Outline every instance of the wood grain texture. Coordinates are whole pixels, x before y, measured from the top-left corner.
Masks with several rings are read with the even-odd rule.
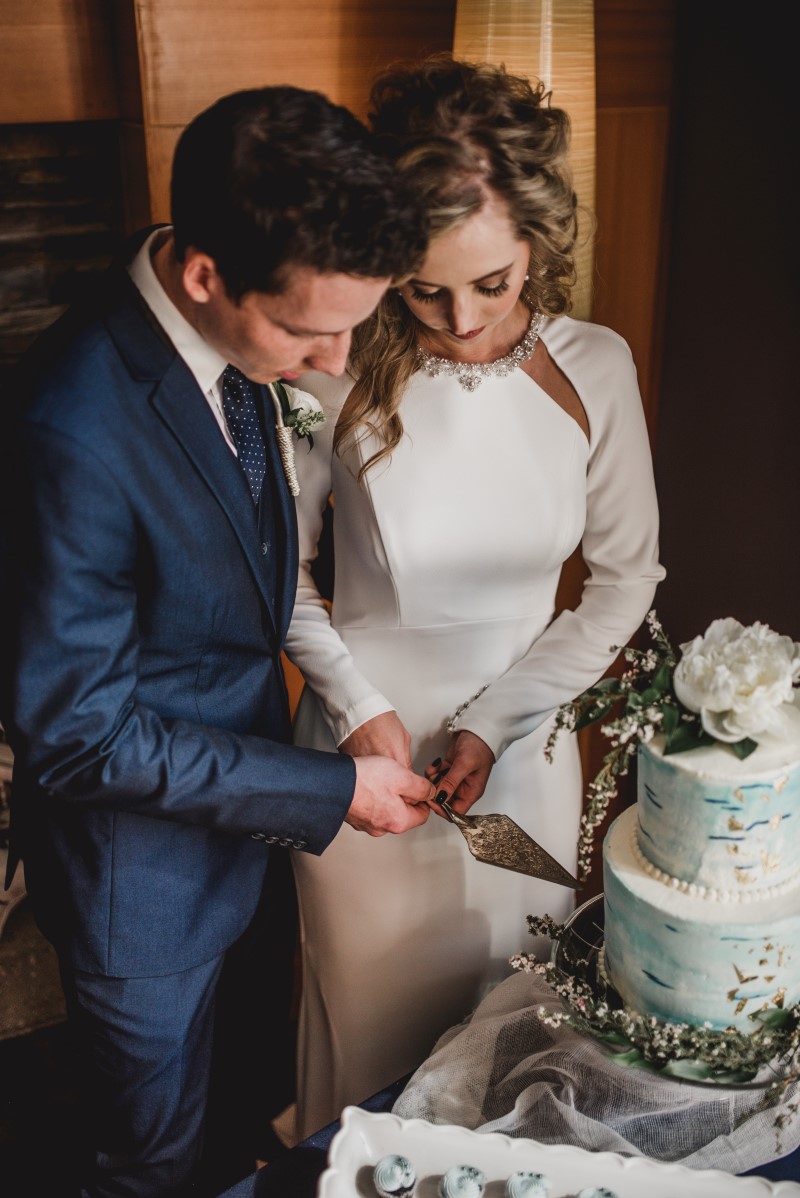
[[[110,119],[119,115],[110,50],[109,28],[103,0],[0,0],[0,77],[4,81],[0,99],[0,124]]]
[[[400,7],[391,0],[316,0],[299,5],[288,0],[231,0],[222,7],[216,0],[116,0],[134,8],[147,156],[151,219],[169,219],[169,176],[172,152],[183,127],[201,111],[227,92],[266,85],[289,84],[321,91],[337,103],[344,104],[363,119],[366,114],[369,85],[374,74],[396,58],[416,56],[452,47],[455,0],[410,0]]]
[[[660,361],[660,316],[662,240],[665,232],[669,111],[665,108],[644,109],[627,108],[598,111],[598,142],[602,155],[597,184],[597,206],[596,263],[593,320],[614,328],[627,340],[636,363],[645,411],[652,442],[655,431],[657,407],[657,365]]]

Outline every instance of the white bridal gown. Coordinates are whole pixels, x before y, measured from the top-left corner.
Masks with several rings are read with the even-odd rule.
[[[331,453],[333,429],[349,388],[348,377],[305,376],[301,384],[322,402],[327,419],[314,433],[314,447],[297,446],[301,576],[287,650],[307,681],[296,719],[296,742],[331,750],[365,720],[394,707],[411,735],[413,764],[419,772],[448,747],[447,719],[486,683],[489,688],[463,713],[458,724],[486,740],[498,759],[476,811],[508,813],[573,874],[583,786],[575,736],[560,737],[552,765],[542,753],[555,708],[596,682],[642,622],[663,572],[657,559],[657,511],[647,433],[632,359],[626,343],[610,330],[564,317],[544,322],[540,338],[578,393],[588,416],[591,437],[521,369],[485,380],[470,394],[452,377],[415,373],[401,404],[405,434],[393,453],[358,484],[353,476],[377,446],[371,436],[342,460]],[[303,987],[299,1038],[298,1133],[305,1136],[421,1063],[441,1033],[467,1016],[489,987],[511,974],[510,955],[534,949],[525,920],[530,912],[564,919],[575,903],[572,890],[475,861],[456,827],[433,814],[424,826],[402,836],[370,837],[345,825],[322,856],[293,855],[301,911]],[[334,491],[335,592],[331,619],[310,575],[326,499]],[[591,573],[577,610],[553,614],[561,565],[579,543]]]

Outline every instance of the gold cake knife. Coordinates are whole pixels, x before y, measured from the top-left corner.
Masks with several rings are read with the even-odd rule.
[[[571,888],[580,890],[580,883],[513,820],[505,814],[462,815],[454,811],[447,800],[437,802],[450,821],[458,827],[465,839],[470,852],[477,860]]]

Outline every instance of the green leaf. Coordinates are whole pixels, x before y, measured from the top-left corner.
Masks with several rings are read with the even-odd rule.
[[[671,685],[672,671],[672,667],[666,662],[658,666],[653,678],[652,686],[662,692],[669,690]]]
[[[637,1048],[633,1048],[628,1052],[613,1054],[609,1054],[609,1060],[622,1067],[627,1067],[641,1070],[652,1073],[658,1071],[652,1064],[644,1059]]]
[[[750,1017],[755,1021],[767,1028],[773,1029],[781,1027],[793,1018],[792,1008],[788,1008],[780,1009],[774,1008],[770,1010],[760,1011],[755,1013]]]
[[[611,709],[614,703],[610,702],[599,703],[594,707],[579,715],[575,723],[575,729],[579,730],[592,724],[606,715]]]
[[[738,759],[743,760],[753,753],[758,746],[756,741],[749,738],[745,738],[729,745]]]
[[[602,1033],[598,1033],[598,1037],[607,1043],[619,1046],[630,1046],[630,1041],[622,1033],[612,1030]]]
[[[677,708],[673,704],[664,702],[661,706],[662,718],[661,728],[667,741],[680,723],[680,714]]]
[[[739,1069],[725,1072],[713,1072],[713,1081],[720,1084],[741,1084],[751,1081],[756,1075],[756,1071],[752,1070]]]
[[[692,1080],[707,1080],[712,1074],[712,1068],[705,1062],[683,1058],[678,1060],[669,1062],[661,1071],[665,1075]]]
[[[695,748],[715,743],[713,739],[705,733],[699,725],[680,721],[672,734],[666,738],[663,752],[665,756],[672,753],[688,751]]]
[[[603,695],[610,691],[616,691],[620,685],[620,680],[614,676],[610,676],[602,679],[584,692],[581,698]]]

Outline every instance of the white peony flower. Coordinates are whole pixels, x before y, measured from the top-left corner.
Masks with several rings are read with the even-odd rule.
[[[731,617],[712,621],[705,634],[681,646],[683,655],[676,667],[673,680],[675,692],[680,702],[691,711],[699,713],[705,731],[717,740],[732,743],[748,737],[754,739],[767,732],[780,736],[784,728],[784,705],[793,701],[795,684],[800,680],[800,644],[774,632],[766,625],[757,622],[747,627]]]

